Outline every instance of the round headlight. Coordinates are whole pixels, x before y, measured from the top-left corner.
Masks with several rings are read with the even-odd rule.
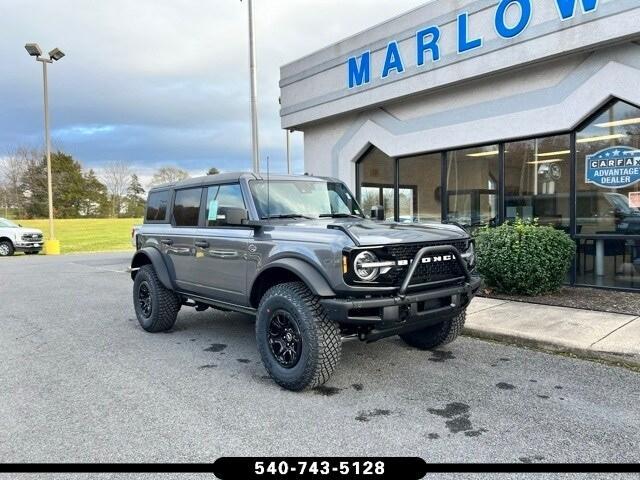
[[[379,261],[376,255],[369,251],[363,251],[356,256],[354,260],[354,270],[358,278],[364,281],[373,281],[380,275],[380,268],[370,266],[370,264],[378,263]]]

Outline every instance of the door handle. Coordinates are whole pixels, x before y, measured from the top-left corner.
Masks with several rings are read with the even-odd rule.
[[[234,258],[238,256],[238,252],[234,251],[223,251],[217,250],[215,251],[210,251],[209,254],[213,257],[226,259],[229,258]]]
[[[173,240],[169,239],[162,239],[161,242],[163,244],[169,246],[173,245]]]
[[[206,249],[204,248],[209,248],[210,245],[209,242],[205,241],[196,241],[195,244],[195,246],[201,248]]]

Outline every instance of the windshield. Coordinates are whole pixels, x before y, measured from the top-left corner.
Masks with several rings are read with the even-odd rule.
[[[268,189],[266,181],[250,181],[250,187],[258,213],[261,219],[274,218],[335,218],[355,216],[363,217],[360,207],[344,184],[337,182],[324,182],[301,180],[286,180],[284,181],[271,181]]]
[[[0,219],[0,227],[9,228],[18,228],[18,225],[17,225],[10,221],[5,219]]]
[[[630,207],[629,204],[628,198],[623,195],[619,194],[615,194],[607,194],[606,195],[613,207],[617,209],[624,214],[631,215],[636,215],[640,214],[640,209]]]

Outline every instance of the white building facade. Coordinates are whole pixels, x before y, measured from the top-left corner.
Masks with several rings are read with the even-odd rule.
[[[472,229],[482,225],[495,225],[519,217],[563,229],[574,237],[579,248],[576,263],[567,281],[572,284],[640,290],[640,56],[640,0],[436,0],[280,68],[282,127],[304,132],[306,172],[339,178],[351,185],[365,208],[384,204],[387,217],[404,222],[452,221]]]

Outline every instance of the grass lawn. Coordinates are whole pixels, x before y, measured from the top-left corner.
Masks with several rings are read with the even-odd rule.
[[[54,220],[55,235],[61,244],[61,253],[97,252],[132,250],[131,239],[131,230],[133,225],[141,224],[143,219],[64,219]],[[48,220],[44,220],[13,220],[23,226],[40,229],[48,239]]]

